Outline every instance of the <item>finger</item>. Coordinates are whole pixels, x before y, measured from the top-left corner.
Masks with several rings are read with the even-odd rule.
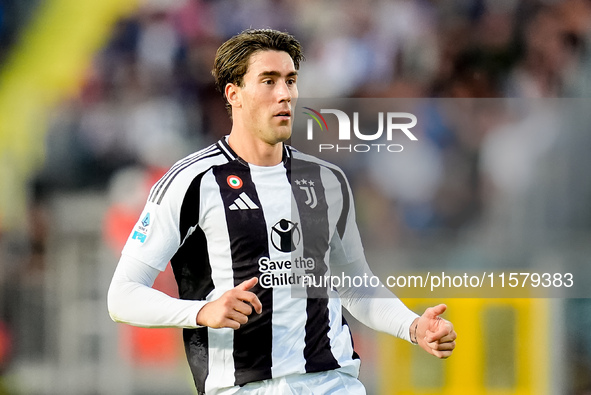
[[[440,343],[449,342],[456,341],[454,340],[458,337],[457,336],[455,331],[452,331],[452,332],[446,335],[440,339],[439,340]]]
[[[224,325],[219,328],[230,328],[236,330],[240,328],[241,326],[242,325],[238,322],[234,320],[230,319],[227,318],[224,322]]]
[[[437,340],[438,343],[447,343],[455,341],[455,340],[452,336],[448,335],[445,336]]]
[[[435,331],[427,330],[425,334],[425,341],[428,342],[441,341],[442,338],[450,334],[450,330],[447,326],[442,326],[437,330]]]
[[[442,338],[446,336],[449,333],[445,330],[440,329],[439,331],[433,332],[427,330],[424,340],[428,343],[435,342],[442,342]]]
[[[224,328],[230,328],[235,330],[240,328],[241,324],[238,322],[232,319],[225,317],[217,323],[215,324],[210,325],[210,327],[215,329]]]
[[[434,351],[449,351],[454,350],[456,345],[455,342],[448,342],[444,343],[432,342],[433,343],[428,343],[429,348],[430,348]]]
[[[246,280],[234,288],[244,291],[247,291],[254,287],[257,283],[258,282],[258,278],[257,277],[253,277],[252,279]]]
[[[253,313],[252,312],[253,309],[251,305],[242,301],[237,301],[235,307],[234,305],[234,310],[246,316],[248,316]]]
[[[241,313],[235,310],[228,312],[228,313],[225,317],[236,322],[240,325],[245,325],[248,321],[248,316]]]
[[[236,298],[242,301],[250,303],[257,313],[260,314],[262,311],[262,305],[257,295],[252,292],[248,291],[242,291],[236,295]]]
[[[251,304],[254,308],[257,313],[260,314],[262,313],[262,304],[257,296],[255,295],[254,299],[251,301],[250,302]]]
[[[455,341],[452,342],[442,343],[441,343],[438,348],[438,350],[442,351],[451,351],[455,349],[456,345]]]
[[[433,351],[432,354],[437,357],[441,359],[445,359],[451,356],[452,355],[452,351],[450,350],[448,351]]]
[[[437,323],[433,326],[436,330],[427,329],[425,333],[425,339],[429,342],[442,339],[444,337],[451,334],[453,332],[453,326],[450,322],[445,320],[438,317]]]

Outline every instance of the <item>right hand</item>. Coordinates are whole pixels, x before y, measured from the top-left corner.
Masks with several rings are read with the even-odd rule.
[[[262,305],[256,294],[250,291],[258,282],[258,278],[254,277],[243,282],[234,288],[225,292],[221,297],[204,305],[197,315],[196,319],[198,325],[214,328],[226,328],[239,329],[240,326],[248,322],[248,316],[252,314],[253,308],[259,315],[262,311]]]
[[[414,321],[412,327],[416,328],[416,333],[414,333],[414,337],[422,348],[429,353],[441,359],[448,358],[452,353],[456,345],[455,341],[457,336],[452,323],[440,317],[447,309],[446,304],[441,304],[434,307],[427,308],[423,314]]]

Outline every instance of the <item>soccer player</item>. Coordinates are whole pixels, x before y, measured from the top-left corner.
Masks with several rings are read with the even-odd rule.
[[[110,315],[114,321],[148,327],[183,327],[186,352],[197,390],[201,394],[267,393],[364,394],[365,389],[358,379],[360,361],[353,348],[350,330],[342,315],[342,305],[367,326],[413,342],[438,358],[448,358],[455,347],[456,334],[451,323],[439,317],[446,307],[442,305],[427,309],[420,318],[384,287],[355,287],[345,283],[335,289],[319,280],[331,275],[361,276],[372,274],[365,260],[355,220],[353,201],[347,179],[338,167],[297,151],[284,143],[291,136],[293,109],[298,95],[297,84],[299,65],[303,58],[300,43],[288,33],[265,29],[244,31],[225,42],[217,51],[213,72],[216,82],[226,101],[233,123],[229,135],[212,145],[178,162],[152,188],[146,205],[124,248],[109,290],[108,301]],[[178,284],[180,299],[175,299],[151,288],[156,277],[170,261]]]

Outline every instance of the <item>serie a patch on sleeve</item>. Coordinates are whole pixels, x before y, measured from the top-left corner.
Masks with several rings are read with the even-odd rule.
[[[146,241],[153,218],[153,216],[150,211],[145,211],[140,218],[141,218],[136,225],[132,233],[132,240],[136,240],[143,244]]]

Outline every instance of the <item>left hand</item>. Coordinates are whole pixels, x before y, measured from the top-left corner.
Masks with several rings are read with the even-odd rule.
[[[434,307],[427,308],[422,316],[415,319],[410,327],[411,335],[411,339],[417,341],[419,346],[429,353],[441,359],[448,358],[452,353],[455,347],[455,340],[457,335],[453,328],[452,323],[438,316],[447,310],[446,304],[441,304]]]

